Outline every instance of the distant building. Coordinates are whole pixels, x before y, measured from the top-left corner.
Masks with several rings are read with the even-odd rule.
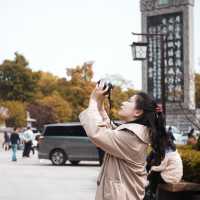
[[[32,123],[37,121],[35,120],[37,119],[34,119],[30,117],[30,114],[27,110],[27,118],[26,119],[27,123],[27,127],[32,127]]]

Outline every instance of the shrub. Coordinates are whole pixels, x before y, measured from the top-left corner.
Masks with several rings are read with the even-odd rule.
[[[182,158],[183,162],[183,178],[185,181],[189,181],[193,182],[200,183],[200,151],[199,151],[192,149],[192,146],[181,146],[183,147],[178,147],[178,150]]]
[[[199,135],[198,140],[196,146],[197,150],[199,150],[200,152],[200,137]]]

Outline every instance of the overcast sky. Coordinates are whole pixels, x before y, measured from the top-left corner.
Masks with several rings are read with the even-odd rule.
[[[29,62],[29,66],[34,70],[39,70],[48,71],[54,74],[62,77],[66,77],[66,68],[82,64],[86,61],[94,61],[94,66],[95,80],[99,79],[107,74],[120,74],[124,79],[131,80],[136,88],[141,89],[141,68],[140,63],[132,60],[131,54],[131,50],[129,46],[133,40],[131,32],[140,32],[141,28],[140,24],[141,20],[140,15],[139,0],[0,0],[0,23],[1,27],[0,48],[0,62],[2,63],[4,59],[13,59],[16,51],[23,54]],[[200,0],[196,0],[194,12],[195,25],[194,29],[195,53],[195,69],[200,72],[198,63],[200,58],[200,22]]]

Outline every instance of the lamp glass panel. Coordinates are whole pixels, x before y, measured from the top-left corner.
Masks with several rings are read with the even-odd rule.
[[[135,49],[136,47],[135,51],[136,49],[136,58],[142,59],[146,59],[147,55],[147,46],[136,46]]]

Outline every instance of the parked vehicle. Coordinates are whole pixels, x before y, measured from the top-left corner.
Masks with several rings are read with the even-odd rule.
[[[54,124],[50,124],[45,126],[42,134],[40,137],[39,142],[38,155],[39,159],[50,159],[53,165],[63,165],[68,160],[74,165],[78,165],[79,162],[84,160],[85,161],[98,161],[103,160],[99,158],[99,156],[98,151],[96,146],[93,144],[91,142],[87,136],[84,129],[81,125],[81,124],[77,122],[72,122],[74,123]]]

